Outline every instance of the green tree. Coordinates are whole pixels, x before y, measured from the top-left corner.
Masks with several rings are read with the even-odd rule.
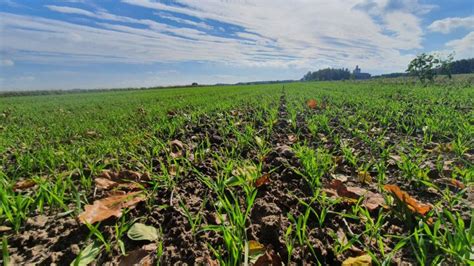
[[[421,83],[425,84],[428,82],[432,82],[439,71],[444,74],[447,74],[450,79],[451,77],[451,63],[454,55],[450,54],[447,59],[442,59],[437,55],[422,53],[412,60],[408,66],[406,71],[410,74],[418,77]]]

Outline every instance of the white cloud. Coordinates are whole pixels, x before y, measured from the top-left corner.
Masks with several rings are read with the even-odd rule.
[[[168,24],[146,19],[115,15],[104,10],[93,11],[61,6],[46,6],[53,11],[90,17],[96,19],[94,27],[50,19],[1,13],[4,36],[9,36],[1,45],[1,50],[7,50],[14,60],[54,64],[69,62],[102,63],[112,62],[131,63],[181,62],[188,61],[206,61],[243,66],[314,69],[321,67],[350,67],[357,64],[367,69],[382,71],[395,71],[405,67],[411,55],[402,55],[400,50],[420,49],[423,34],[418,15],[430,9],[413,1],[379,1],[374,8],[363,8],[359,5],[368,2],[357,0],[331,1],[285,0],[238,1],[179,0],[175,6],[147,0],[123,0],[122,2],[151,9],[163,18],[180,23],[183,27],[175,27]],[[226,35],[212,35],[206,32],[211,27],[207,22],[223,24],[222,30]]]
[[[92,12],[85,10],[77,8],[63,6],[47,5],[46,6],[47,8],[53,11],[56,11],[61,13],[70,14],[75,14],[93,17],[95,17],[95,14]]]
[[[1,60],[0,61],[0,66],[8,67],[13,66],[14,66],[14,61],[13,61],[9,59],[3,59]]]
[[[464,36],[463,38],[450,41],[446,44],[446,46],[453,50],[457,59],[474,58],[474,31],[473,31]]]
[[[437,20],[431,23],[428,27],[429,30],[435,32],[439,32],[447,34],[454,30],[458,28],[464,28],[469,30],[474,29],[474,16],[471,16],[467,17],[463,17],[465,18],[458,17],[454,17],[446,18],[441,20]]]

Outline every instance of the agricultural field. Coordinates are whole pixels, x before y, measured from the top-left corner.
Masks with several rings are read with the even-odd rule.
[[[328,82],[125,91],[98,92],[0,98],[0,229],[3,264],[112,265],[363,265],[474,265],[474,225],[474,88],[472,84],[418,86],[409,84],[370,82]]]

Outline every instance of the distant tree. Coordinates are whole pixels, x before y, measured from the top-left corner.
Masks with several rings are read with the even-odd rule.
[[[447,59],[443,60],[437,55],[422,53],[415,58],[410,62],[406,71],[407,72],[412,75],[418,77],[421,83],[425,84],[428,82],[432,82],[439,71],[444,72],[451,78],[450,65],[453,59],[453,55],[451,53]]]
[[[198,83],[197,82],[193,82],[191,86],[198,86]]]

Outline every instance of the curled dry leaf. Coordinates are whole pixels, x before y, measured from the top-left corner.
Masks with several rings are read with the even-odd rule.
[[[356,257],[350,257],[347,259],[343,261],[342,266],[368,266],[372,265],[372,258],[370,257],[371,256],[366,254]]]
[[[267,173],[258,178],[255,182],[255,187],[257,187],[257,188],[270,183],[270,175],[271,174]]]
[[[295,143],[297,140],[297,136],[293,134],[289,134],[291,135],[288,135],[288,141],[291,143]]]
[[[423,216],[432,209],[429,205],[420,203],[415,199],[411,197],[408,193],[402,190],[396,185],[385,185],[384,188],[387,191],[393,194],[397,199],[405,204],[412,212],[417,213]]]
[[[177,140],[174,140],[170,142],[170,146],[171,152],[170,154],[173,159],[179,158],[183,156],[184,145],[181,141]]]
[[[122,209],[127,208],[133,207],[140,202],[145,200],[145,196],[140,192],[132,192],[122,195],[118,195],[112,196],[99,200],[94,201],[93,205],[85,205],[85,211],[81,213],[78,217],[79,221],[84,224],[88,223],[91,224],[105,220],[112,216],[120,217],[122,214]]]
[[[317,107],[317,101],[314,99],[309,99],[306,103],[309,108],[312,109],[316,109]]]
[[[36,182],[35,181],[31,179],[27,179],[27,180],[18,181],[13,187],[14,191],[17,191],[27,189],[35,186],[36,184]]]

